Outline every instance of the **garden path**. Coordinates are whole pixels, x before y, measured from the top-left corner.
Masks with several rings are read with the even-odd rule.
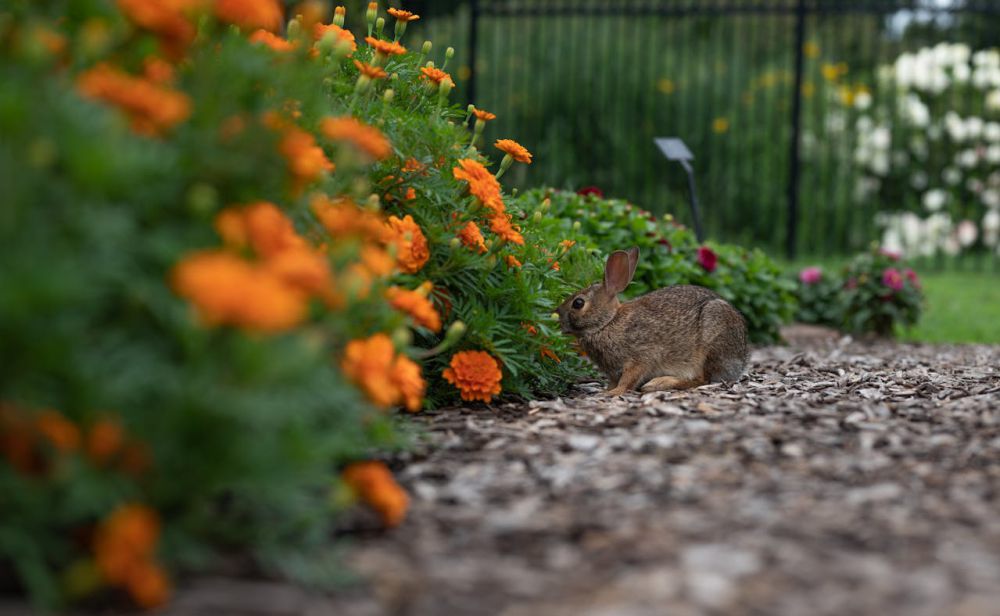
[[[367,580],[367,586],[337,597],[334,610],[341,614],[568,614],[615,615],[723,613],[776,614],[1000,614],[1000,347],[918,346],[811,338],[809,343],[754,351],[751,376],[736,384],[707,386],[691,391],[602,398],[598,384],[583,384],[572,398],[482,408],[442,409],[417,417],[427,431],[427,444],[398,460],[399,477],[414,499],[409,519],[394,532],[357,541],[348,560]]]

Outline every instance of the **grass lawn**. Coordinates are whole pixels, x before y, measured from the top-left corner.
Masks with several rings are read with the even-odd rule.
[[[927,298],[924,312],[916,327],[910,330],[898,330],[900,340],[924,342],[951,342],[1000,344],[1000,274],[994,273],[943,272],[935,273],[925,272],[921,276]]]

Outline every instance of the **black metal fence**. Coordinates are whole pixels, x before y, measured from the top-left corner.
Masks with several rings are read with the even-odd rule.
[[[516,167],[508,175],[517,186],[600,187],[607,195],[622,197],[651,210],[688,220],[686,185],[682,170],[664,160],[652,143],[656,136],[680,136],[691,146],[708,236],[798,254],[840,254],[862,248],[892,229],[912,253],[995,255],[996,245],[990,212],[1000,209],[1000,136],[1000,68],[986,50],[1000,45],[1000,3],[952,0],[898,1],[769,0],[551,1],[477,1],[466,2],[451,18],[434,17],[427,35],[458,47],[459,66],[451,68],[469,100],[499,116],[488,128],[487,138],[514,137],[536,154],[536,164]],[[990,130],[963,145],[943,125],[949,111],[964,121],[976,117]],[[975,164],[954,165],[962,173],[958,184],[936,177],[953,167],[938,154],[964,155],[969,147],[978,153]],[[912,94],[932,118],[929,124],[904,107]],[[916,68],[898,65],[906,53],[921,61]],[[903,70],[932,73],[905,76],[907,87],[899,87]],[[971,240],[965,221],[976,226],[975,240]],[[937,215],[933,231],[925,220]],[[913,246],[933,242],[933,250]]]

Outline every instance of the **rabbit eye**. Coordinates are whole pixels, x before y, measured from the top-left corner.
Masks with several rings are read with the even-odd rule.
[[[577,310],[581,309],[584,305],[585,303],[584,299],[578,297],[578,298],[574,299],[573,303],[572,304],[572,308]]]

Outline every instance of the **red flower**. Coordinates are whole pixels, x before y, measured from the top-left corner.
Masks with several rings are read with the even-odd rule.
[[[907,268],[904,272],[905,276],[915,288],[920,289],[920,284],[919,279],[917,275],[913,269]]]
[[[582,196],[593,195],[597,196],[599,198],[603,198],[604,194],[602,190],[595,186],[587,186],[577,191],[577,194]]]
[[[705,246],[698,247],[697,256],[698,263],[709,273],[713,272],[716,268],[718,257],[711,249]]]

